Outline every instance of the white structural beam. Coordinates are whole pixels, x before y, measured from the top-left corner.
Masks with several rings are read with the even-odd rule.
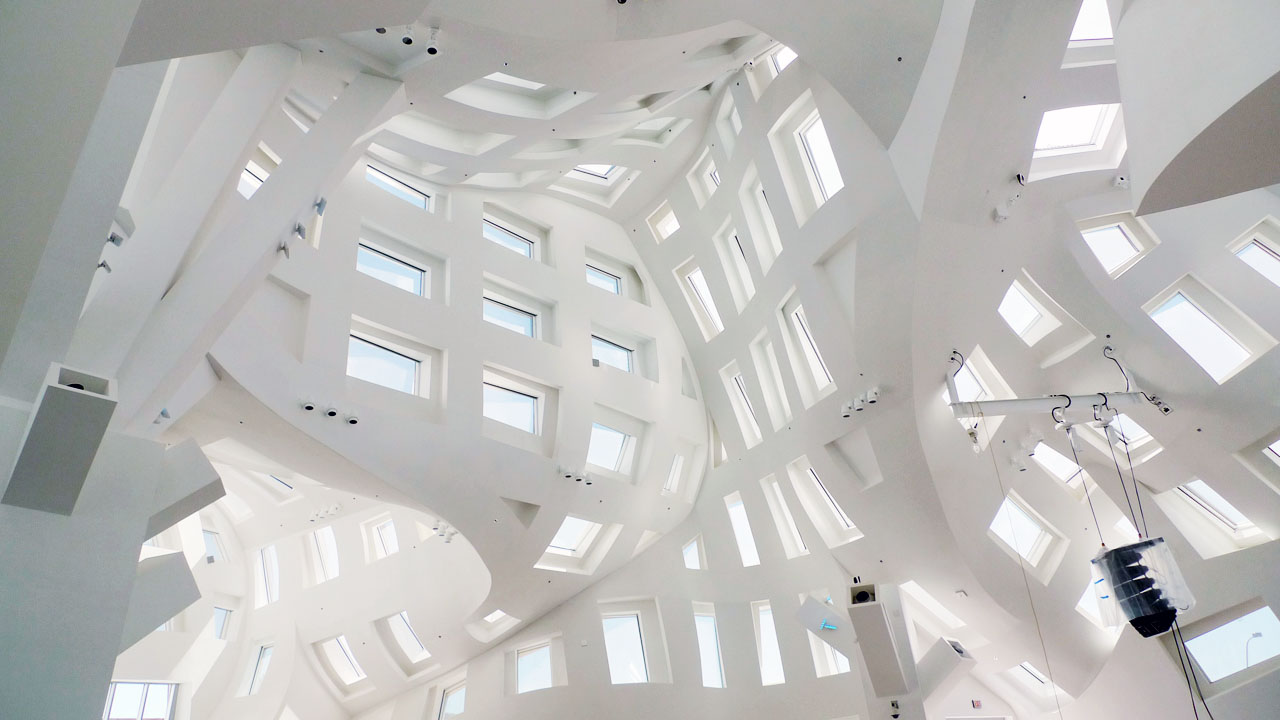
[[[162,300],[144,328],[119,377],[121,397],[120,421],[146,425],[158,414],[166,399],[175,393],[203,360],[209,349],[283,256],[279,251],[281,244],[292,239],[293,226],[308,216],[324,182],[351,161],[353,145],[363,142],[388,105],[404,105],[402,83],[359,74],[309,131],[301,144],[286,158],[246,204],[240,216],[214,237]]]
[[[139,4],[139,0],[106,0],[90,3],[51,0],[40,2],[6,2],[0,9],[0,99],[0,168],[0,215],[5,225],[4,259],[0,264],[0,357],[6,356],[40,261],[52,233],[75,168]]]
[[[97,267],[118,204],[166,72],[163,64],[151,64],[115,70],[96,115],[62,203],[21,312],[10,349],[0,364],[0,394],[28,401],[36,395],[50,363],[64,360],[95,273],[103,271]]]
[[[1083,411],[1091,416],[1096,410],[1100,415],[1099,419],[1110,419],[1100,414],[1107,408],[1114,410],[1138,405],[1146,401],[1141,392],[1122,392],[1118,393],[1098,393],[1071,396],[1061,395],[1041,397],[965,402],[952,402],[950,407],[955,417],[960,418],[992,417],[1019,414],[1048,414],[1056,409],[1065,408],[1067,413],[1076,417]]]
[[[179,158],[149,209],[146,218],[116,255],[112,274],[102,285],[87,308],[74,335],[68,356],[68,363],[107,376],[116,375],[131,346],[170,283],[196,235],[233,174],[239,171],[267,113],[279,105],[300,58],[295,50],[280,45],[250,49]]]
[[[133,587],[126,613],[118,651],[123,652],[199,599],[200,593],[190,568],[183,553],[175,552],[146,558],[137,563]]]

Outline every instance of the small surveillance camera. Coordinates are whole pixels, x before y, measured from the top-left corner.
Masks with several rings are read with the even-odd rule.
[[[860,396],[853,401],[853,409],[857,412],[862,412],[865,408],[866,401],[864,396]]]
[[[439,31],[439,27],[433,27],[429,29],[429,35],[427,41],[426,53],[433,56],[439,53],[438,39]]]
[[[867,403],[870,404],[877,404],[879,397],[879,391],[878,387],[874,387],[867,391],[866,395]]]
[[[849,401],[842,405],[841,410],[841,417],[846,419],[851,417],[853,413],[853,409],[854,405],[853,401]]]
[[[326,416],[331,417],[336,417],[340,412],[335,408],[330,407],[326,411]]]
[[[359,421],[358,417],[354,415],[350,415],[346,417],[346,422],[350,425],[358,425]]]
[[[316,409],[316,404],[311,401],[303,401],[301,404],[302,409],[306,411],[312,411]]]

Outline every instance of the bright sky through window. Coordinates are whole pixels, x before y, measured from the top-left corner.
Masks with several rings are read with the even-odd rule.
[[[163,683],[135,683],[113,682],[109,687],[106,705],[103,716],[104,720],[169,720],[172,716],[173,705],[176,694],[176,686]]]
[[[1244,530],[1253,527],[1253,523],[1244,515],[1205,482],[1199,478],[1178,487],[1178,491],[1190,502],[1234,532]]]
[[[1250,356],[1246,349],[1183,294],[1179,292],[1151,313],[1152,319],[1168,334],[1216,381],[1221,382]]]
[[[625,433],[599,423],[592,423],[589,446],[587,456],[587,463],[613,471],[620,472],[627,441],[629,436]]]
[[[342,683],[349,685],[364,679],[366,675],[351,650],[345,636],[340,635],[335,638],[321,642],[321,649],[329,665]]]
[[[1110,128],[1115,116],[1117,106],[1104,104],[1055,109],[1045,112],[1033,147],[1037,151],[1090,150],[1101,144]]]
[[[756,605],[758,655],[759,659],[762,685],[767,686],[784,683],[785,679],[781,656],[771,607],[767,602]]]
[[[375,549],[379,558],[383,558],[398,552],[398,540],[395,528],[394,522],[388,519],[379,523],[373,528],[373,532],[376,545]]]
[[[599,524],[571,516],[566,516],[559,529],[551,541],[547,549],[550,553],[569,556],[578,556],[587,550],[593,537],[599,528]]]
[[[586,265],[586,279],[589,284],[607,291],[614,294],[621,294],[621,278],[613,274],[590,265]]]
[[[696,268],[685,277],[699,303],[712,324],[716,332],[722,331],[724,327],[701,268]]]
[[[352,377],[410,394],[416,393],[417,387],[419,361],[358,337],[352,335],[349,339],[347,374]]]
[[[709,614],[695,614],[695,628],[699,647],[702,682],[704,687],[719,688],[724,688],[724,681],[715,615]]]
[[[575,166],[573,171],[599,179],[608,179],[618,166],[613,165],[597,164],[583,164]]]
[[[625,372],[632,372],[632,350],[593,335],[591,339],[592,349],[592,357],[602,364],[611,366]]]
[[[808,554],[808,549],[802,537],[786,502],[779,483],[774,479],[766,484],[766,491],[771,504],[776,510],[775,521],[780,517],[779,532],[784,541],[784,545],[788,543],[800,554]]]
[[[612,684],[622,684],[645,683],[649,681],[640,626],[639,615],[628,615],[604,617],[602,621],[606,651]]]
[[[1133,419],[1123,413],[1118,413],[1114,420],[1116,427],[1120,434],[1120,440],[1129,445],[1138,445],[1151,438],[1150,433]]]
[[[1113,35],[1107,4],[1107,0],[1084,0],[1070,37],[1071,42],[1112,39]]]
[[[1280,286],[1280,255],[1259,241],[1253,241],[1236,252],[1236,256],[1260,273],[1275,285]]]
[[[1043,442],[1038,442],[1032,452],[1033,459],[1050,474],[1064,483],[1071,483],[1082,470],[1076,463]]]
[[[523,693],[552,687],[551,650],[549,643],[537,647],[524,649],[517,652],[517,693]]]
[[[495,72],[485,76],[485,79],[528,90],[541,90],[546,84],[536,82],[499,72]]]
[[[221,607],[213,607],[213,631],[215,639],[226,639],[228,626],[229,617],[232,611]]]
[[[243,197],[248,198],[252,196],[268,177],[268,173],[257,163],[250,160],[242,172],[237,185],[237,190]]]
[[[484,298],[482,304],[482,314],[485,321],[511,331],[530,337],[534,337],[536,329],[536,315],[512,306],[490,298]]]
[[[536,397],[487,383],[483,384],[483,413],[485,417],[529,433],[536,433],[537,403]]]
[[[760,562],[753,535],[742,499],[738,494],[734,493],[726,498],[726,504],[734,535],[744,567],[758,566]]]
[[[402,261],[396,259],[362,244],[358,246],[356,267],[358,271],[388,284],[418,295],[423,295],[424,287],[425,271]]]
[[[1004,499],[989,529],[996,534],[1004,543],[1033,565],[1039,560],[1039,555],[1048,536],[1039,523],[1033,518],[1019,505],[1008,497]]]
[[[666,239],[679,229],[680,225],[673,211],[669,210],[653,224],[662,239]]]
[[[821,117],[816,118],[798,132],[806,155],[807,161],[816,179],[821,199],[825,201],[842,189],[844,184],[838,165]]]
[[[486,218],[482,224],[482,233],[485,238],[505,248],[529,258],[533,257],[534,242]]]
[[[771,56],[771,60],[777,72],[780,73],[798,57],[797,53],[787,46],[781,44],[776,51]]]
[[[1139,249],[1120,225],[1112,225],[1106,227],[1085,231],[1081,233],[1086,244],[1108,273],[1113,273],[1119,268],[1139,253]]]
[[[1280,655],[1280,622],[1270,607],[1263,607],[1186,641],[1187,648],[1209,681],[1214,682]]]
[[[684,562],[686,569],[697,570],[702,569],[700,548],[699,547],[699,541],[696,539],[683,546],[682,553]]]
[[[448,720],[463,714],[465,707],[466,690],[465,685],[457,685],[446,690],[444,694],[441,706],[440,720]]]
[[[205,547],[206,558],[210,561],[217,562],[222,560],[223,555],[219,533],[204,529],[202,533]]]
[[[411,625],[407,611],[403,611],[387,619],[388,626],[394,638],[402,651],[411,663],[421,662],[431,656],[422,643]]]
[[[483,619],[488,623],[495,623],[507,617],[506,613],[499,609],[497,609],[486,615]]]
[[[339,573],[338,554],[334,532],[332,526],[325,526],[314,531],[311,535],[311,541],[310,548],[315,582],[318,584],[337,577]]]
[[[998,308],[999,314],[1016,334],[1021,336],[1029,330],[1041,316],[1039,312],[1016,283],[1010,286]]]
[[[428,195],[411,187],[405,183],[371,166],[366,167],[366,180],[377,187],[404,201],[421,209],[427,209]]]

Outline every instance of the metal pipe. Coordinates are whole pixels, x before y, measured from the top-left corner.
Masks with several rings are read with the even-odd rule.
[[[953,402],[950,406],[955,418],[972,418],[980,416],[999,416],[1021,414],[1049,413],[1055,409],[1070,405],[1072,415],[1084,410],[1092,417],[1094,408],[1108,407],[1114,409],[1138,405],[1146,401],[1141,392],[1120,392],[1118,393],[1099,393],[1067,396],[1061,395],[1033,398],[1024,398],[963,402]],[[955,398],[954,381],[948,376],[949,391]]]

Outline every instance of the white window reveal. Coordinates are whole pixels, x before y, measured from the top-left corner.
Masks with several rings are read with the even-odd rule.
[[[387,519],[373,526],[372,530],[375,553],[377,558],[381,559],[398,552],[398,540],[393,520]]]
[[[377,344],[358,336],[352,335],[349,339],[347,372],[349,376],[408,394],[417,394],[418,388],[420,362],[416,359]]]
[[[635,614],[602,617],[603,630],[608,664],[612,684],[620,684],[648,683],[649,679],[639,615]]]
[[[785,683],[785,677],[773,614],[769,602],[757,602],[752,604],[762,686]]]
[[[592,351],[592,358],[599,364],[607,365],[629,373],[633,372],[633,350],[600,337],[593,335],[591,339]]]
[[[279,568],[277,551],[275,545],[269,545],[259,550],[255,567],[255,607],[261,607],[279,600]]]
[[[517,693],[524,693],[552,687],[551,647],[549,642],[537,646],[518,650],[516,656]]]
[[[1003,543],[1032,565],[1036,565],[1043,556],[1052,540],[1052,535],[1045,530],[1038,520],[1012,498],[1006,496],[989,528]]]
[[[429,202],[430,198],[427,194],[384,172],[371,166],[366,166],[366,180],[380,189],[412,205],[424,210],[429,209]]]
[[[743,566],[750,567],[759,565],[760,561],[750,525],[740,493],[734,492],[724,498],[735,539],[739,550]]]
[[[367,677],[354,655],[345,636],[341,635],[334,638],[321,642],[320,647],[323,656],[336,677],[343,685],[351,685]]]
[[[836,159],[821,117],[815,114],[812,119],[799,130],[798,135],[813,182],[820,202],[825,202],[843,188],[844,184]]]
[[[622,282],[620,277],[614,274],[591,265],[587,264],[585,267],[586,271],[586,279],[588,284],[614,294],[621,294],[622,290]]]
[[[716,619],[713,606],[709,603],[694,602],[694,610],[695,630],[699,648],[702,683],[704,687],[717,688],[725,687],[723,668],[721,657]]]
[[[1185,645],[1198,666],[1210,682],[1215,682],[1280,655],[1280,622],[1270,607],[1264,606],[1188,640]]]
[[[462,715],[465,709],[466,689],[465,684],[457,684],[445,690],[441,703],[440,720],[447,720]]]
[[[417,663],[432,657],[423,644],[411,624],[407,611],[403,611],[388,618],[387,623],[393,637],[403,653],[410,663]]]

